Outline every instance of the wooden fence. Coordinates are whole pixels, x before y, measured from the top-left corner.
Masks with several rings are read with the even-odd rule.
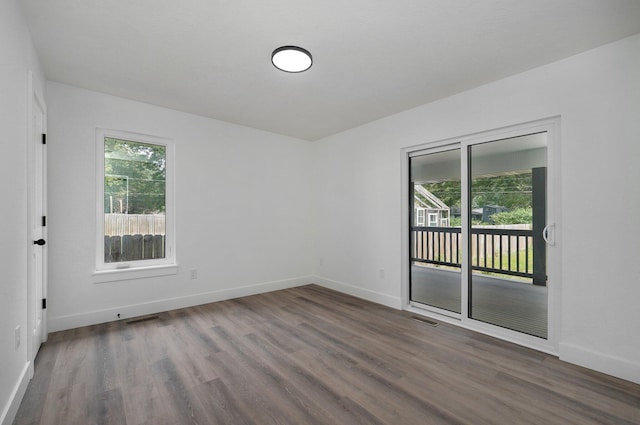
[[[105,258],[105,263],[140,260],[151,259],[165,258],[165,235],[148,235],[134,234],[136,235],[112,236],[105,236],[105,244],[104,248]]]
[[[105,236],[115,236],[134,235],[138,234],[143,235],[165,235],[165,214],[127,214],[105,213],[104,226]]]
[[[105,214],[104,259],[106,263],[152,259],[165,258],[165,216],[157,214],[110,214]]]

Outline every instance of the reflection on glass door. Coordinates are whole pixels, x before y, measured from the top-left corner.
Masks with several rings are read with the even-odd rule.
[[[470,267],[469,286],[469,317],[478,320],[542,338],[547,338],[547,301],[546,246],[542,237],[546,223],[546,157],[547,133],[540,133],[469,146],[469,206],[470,238],[468,246]]]
[[[410,172],[410,221],[411,225],[410,248],[411,262],[410,277],[410,297],[411,301],[457,313],[461,313],[461,265],[463,249],[461,227],[461,181],[460,148],[432,153],[417,154],[411,157],[409,162]]]

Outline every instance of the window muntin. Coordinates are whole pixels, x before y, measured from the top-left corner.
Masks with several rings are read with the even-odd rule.
[[[167,140],[154,137],[122,132],[98,130],[98,163],[98,219],[96,267],[98,271],[103,270],[124,269],[171,265],[175,263],[173,248],[172,203],[172,153],[173,145]]]

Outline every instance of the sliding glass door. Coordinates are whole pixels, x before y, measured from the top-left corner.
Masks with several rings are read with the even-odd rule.
[[[547,246],[544,235],[547,230],[547,131],[536,131],[515,137],[501,138],[480,137],[409,153],[409,300],[414,305],[437,313],[486,323],[543,339],[548,339],[548,311]]]
[[[468,146],[469,178],[470,231],[469,317],[478,320],[542,338],[547,338],[547,303],[546,248],[543,233],[546,223],[546,153],[547,133],[541,133]]]
[[[422,153],[410,158],[410,163],[411,243],[410,297],[412,301],[456,313],[461,313],[461,266],[463,243],[461,229],[461,185],[460,148]]]

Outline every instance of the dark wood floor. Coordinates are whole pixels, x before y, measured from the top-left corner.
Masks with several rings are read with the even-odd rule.
[[[512,424],[640,424],[640,386],[562,362],[553,357],[446,324],[434,326],[413,319],[411,315],[312,285],[163,313],[156,318],[130,323],[121,321],[51,334],[37,358],[35,374],[13,425],[34,424],[110,424],[125,425],[194,424]]]

